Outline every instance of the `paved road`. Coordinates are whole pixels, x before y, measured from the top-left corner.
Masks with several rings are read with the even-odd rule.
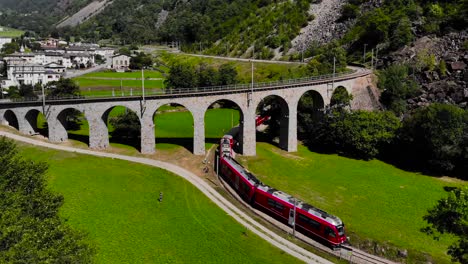
[[[185,179],[191,183],[203,193],[212,201],[243,226],[259,236],[272,245],[301,260],[307,263],[317,263],[330,264],[333,263],[308,251],[281,237],[263,226],[242,211],[227,200],[202,179],[189,171],[172,164],[146,158],[134,157],[75,148],[57,145],[37,140],[27,137],[19,136],[8,132],[0,131],[0,136],[4,136],[19,141],[39,146],[64,151],[72,152],[106,158],[120,159],[164,169],[173,173]]]

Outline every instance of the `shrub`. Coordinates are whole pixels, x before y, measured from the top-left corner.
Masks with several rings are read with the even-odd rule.
[[[462,109],[456,106],[445,104],[433,104],[427,107],[419,109],[412,115],[404,120],[400,135],[400,142],[402,151],[401,156],[414,167],[419,167],[426,171],[438,174],[458,174],[467,179],[468,171],[465,171],[468,163],[468,111]]]
[[[398,118],[392,112],[380,112],[356,111],[350,112],[333,110],[330,115],[326,115],[322,122],[320,122],[315,131],[311,133],[309,141],[307,142],[310,147],[318,147],[323,150],[329,152],[336,152],[346,156],[364,159],[371,159],[377,157],[382,149],[392,143],[401,124]]]

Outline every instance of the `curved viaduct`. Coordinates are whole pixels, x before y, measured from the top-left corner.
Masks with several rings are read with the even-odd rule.
[[[346,88],[349,93],[355,94],[371,85],[369,81],[370,70],[359,69],[351,73],[333,76],[325,76],[307,79],[283,81],[275,83],[261,84],[256,84],[253,88],[248,85],[211,88],[202,88],[181,91],[174,90],[167,94],[155,95],[145,97],[137,96],[129,97],[89,98],[54,100],[47,100],[44,107],[41,101],[25,102],[6,102],[0,103],[0,123],[15,126],[21,133],[31,135],[36,133],[37,116],[40,112],[46,117],[48,128],[48,139],[52,142],[62,142],[67,140],[68,136],[65,124],[68,111],[74,109],[83,113],[89,124],[89,147],[93,149],[106,149],[109,145],[107,118],[110,111],[116,106],[123,106],[135,112],[139,118],[141,125],[141,152],[145,154],[151,154],[155,152],[155,133],[154,116],[159,107],[168,104],[180,104],[192,113],[194,127],[193,144],[193,153],[197,155],[205,155],[205,114],[210,105],[221,100],[227,100],[237,104],[241,112],[240,133],[239,137],[241,150],[244,155],[251,156],[256,155],[256,127],[255,120],[257,107],[265,97],[274,96],[279,99],[282,112],[280,138],[280,147],[290,152],[295,152],[297,148],[297,111],[300,98],[306,93],[312,91],[315,103],[322,108],[330,104],[331,97],[334,89],[341,86]]]

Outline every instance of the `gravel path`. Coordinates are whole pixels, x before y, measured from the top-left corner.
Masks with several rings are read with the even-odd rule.
[[[194,185],[212,201],[233,218],[242,225],[274,246],[299,259],[307,263],[321,263],[328,264],[332,262],[322,258],[302,248],[271,231],[260,224],[247,215],[227,200],[222,196],[202,179],[189,171],[175,165],[168,163],[151,159],[127,156],[109,153],[100,152],[57,145],[32,139],[27,137],[19,136],[8,132],[0,131],[0,136],[4,136],[15,140],[39,146],[64,151],[72,152],[100,157],[125,160],[164,169],[173,173],[185,179]]]

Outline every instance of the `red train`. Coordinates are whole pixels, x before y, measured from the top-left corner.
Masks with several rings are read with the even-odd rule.
[[[347,241],[344,224],[339,218],[294,198],[290,195],[265,185],[232,158],[232,136],[227,135],[221,138],[219,160],[219,173],[245,201],[282,222],[291,225],[295,224],[295,228],[306,235],[322,242],[332,247],[339,246]]]

